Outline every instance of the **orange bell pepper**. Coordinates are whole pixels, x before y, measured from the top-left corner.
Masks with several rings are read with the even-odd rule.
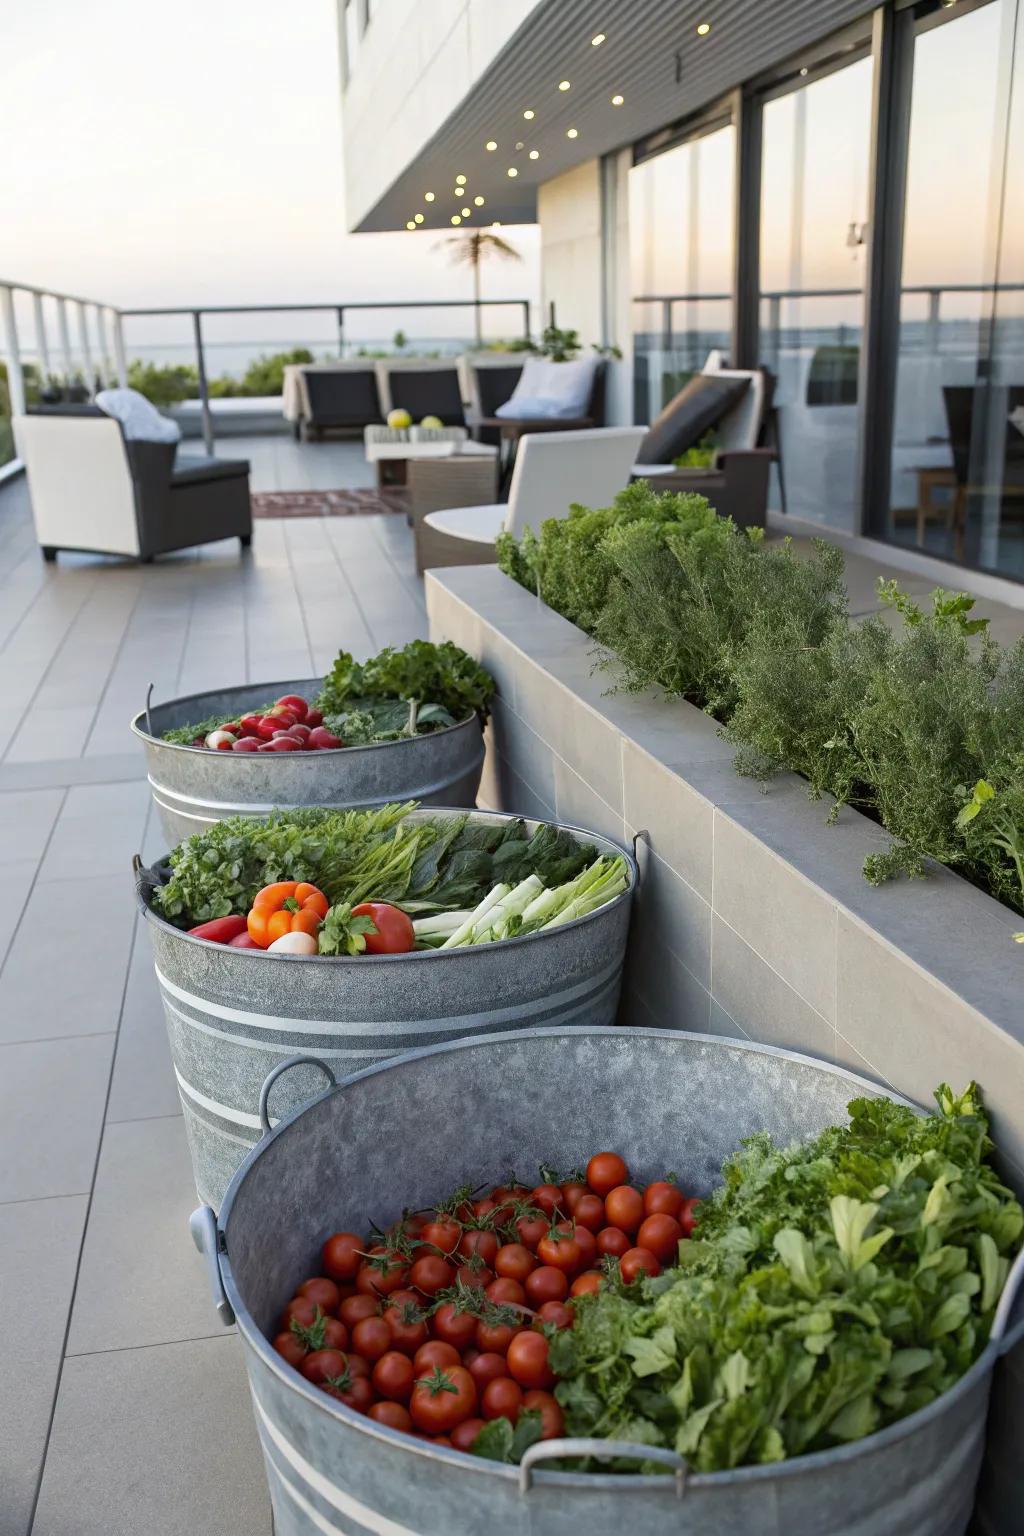
[[[277,939],[291,932],[302,931],[315,937],[330,906],[327,898],[317,887],[307,882],[283,881],[268,885],[257,893],[247,919],[247,930],[254,943],[265,950]]]

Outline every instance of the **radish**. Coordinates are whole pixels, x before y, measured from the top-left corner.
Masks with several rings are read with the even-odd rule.
[[[309,746],[318,750],[323,750],[342,747],[343,741],[321,725],[311,730],[309,738]]]
[[[263,717],[260,714],[252,713],[242,717],[239,723],[240,729],[243,735],[247,737],[254,737],[258,735],[258,727],[260,722]]]
[[[210,733],[205,740],[205,746],[210,749],[225,751],[233,748],[237,737],[229,731],[222,728]]]
[[[236,752],[250,753],[259,751],[261,746],[259,739],[252,736],[242,736],[233,742],[232,750]]]
[[[298,722],[304,721],[307,717],[308,707],[306,700],[297,695],[285,695],[276,701],[275,708],[285,707],[292,712]]]
[[[317,727],[323,724],[323,714],[318,710],[312,709],[307,711],[303,723],[311,728]]]

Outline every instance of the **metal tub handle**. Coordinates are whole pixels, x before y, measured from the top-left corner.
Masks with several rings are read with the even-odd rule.
[[[659,1463],[672,1470],[677,1498],[681,1501],[685,1495],[688,1465],[682,1457],[668,1449],[643,1445],[632,1442],[605,1440],[597,1438],[565,1438],[539,1442],[526,1449],[519,1466],[519,1489],[524,1495],[531,1490],[533,1467],[547,1460],[575,1457],[592,1457],[605,1460],[623,1458]]]
[[[264,1136],[271,1132],[268,1104],[270,1092],[275,1082],[284,1074],[296,1066],[307,1064],[318,1068],[326,1077],[331,1088],[337,1087],[337,1083],[333,1070],[322,1060],[313,1054],[296,1054],[286,1059],[273,1068],[265,1080],[261,1089],[259,1101],[259,1116]]]
[[[1024,1337],[1024,1311],[1012,1325],[1011,1321],[1024,1281],[1024,1248],[1017,1255],[1012,1265],[997,1306],[990,1336],[1000,1356],[1005,1355]]]
[[[236,1318],[225,1291],[219,1263],[219,1243],[216,1217],[212,1207],[204,1205],[193,1212],[188,1223],[194,1243],[204,1259],[214,1303],[222,1322],[227,1326],[231,1326]]]

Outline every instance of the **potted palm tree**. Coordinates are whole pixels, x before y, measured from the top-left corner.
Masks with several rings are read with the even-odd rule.
[[[475,346],[479,349],[482,345],[481,304],[481,266],[484,261],[491,258],[518,261],[522,259],[520,253],[498,234],[484,230],[475,230],[470,233],[448,236],[439,245],[449,250],[453,266],[470,266],[472,272],[473,286]]]

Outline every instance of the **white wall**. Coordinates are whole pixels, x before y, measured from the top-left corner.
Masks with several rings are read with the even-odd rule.
[[[343,144],[347,227],[353,230],[472,89],[494,58],[540,0],[385,0],[378,0],[343,89]],[[339,24],[344,3],[339,0]]]

